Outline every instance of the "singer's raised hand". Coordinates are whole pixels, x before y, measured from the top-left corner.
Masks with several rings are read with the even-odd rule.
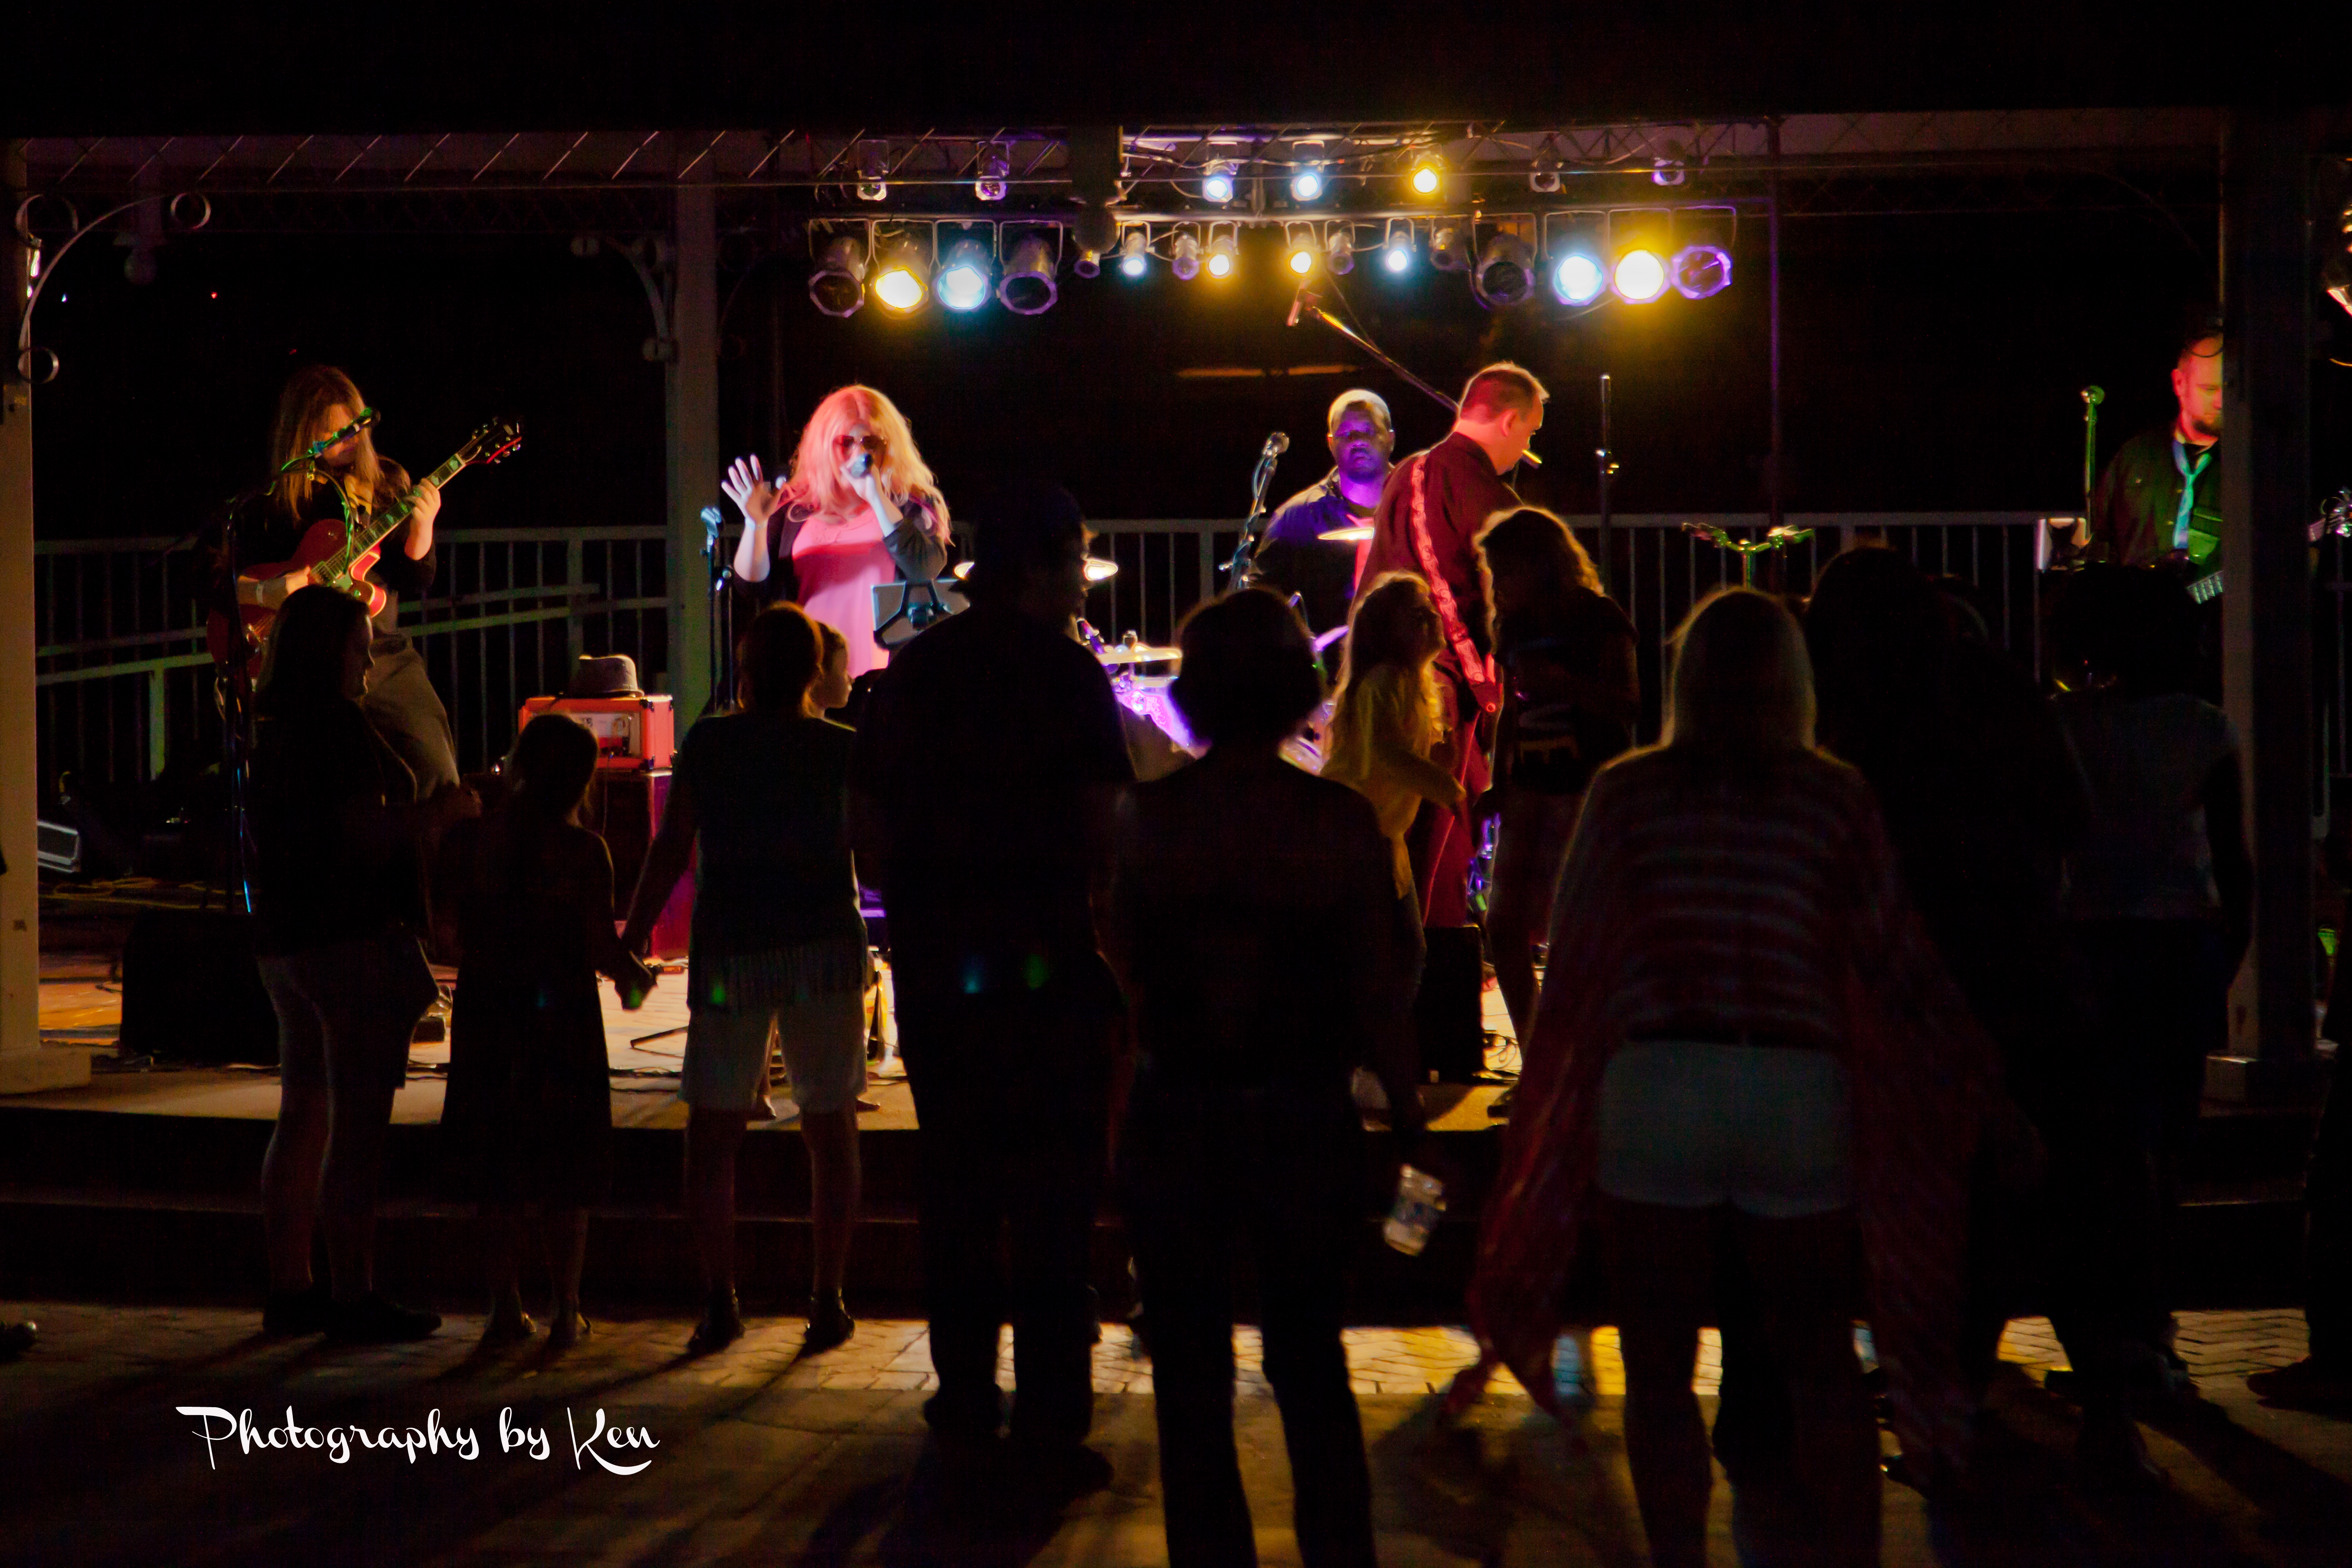
[[[721,488],[753,527],[764,525],[775,510],[781,487],[776,481],[763,475],[760,458],[754,456],[735,459]]]

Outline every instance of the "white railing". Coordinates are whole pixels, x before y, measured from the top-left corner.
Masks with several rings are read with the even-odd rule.
[[[520,529],[445,531],[434,593],[404,606],[403,624],[417,640],[450,714],[463,768],[480,769],[506,750],[522,698],[561,689],[571,661],[583,652],[632,655],[648,689],[665,687],[670,660],[667,538],[659,527],[603,527],[556,531]],[[38,744],[45,785],[63,772],[118,784],[202,770],[217,753],[217,717],[201,628],[205,563],[194,551],[164,553],[169,540],[139,538],[37,544]],[[2035,513],[1790,514],[1813,538],[1758,559],[1758,584],[1801,595],[1831,554],[1873,532],[1927,568],[1965,581],[1994,639],[2031,664],[2039,655],[2040,578],[2033,563]],[[1186,610],[1223,588],[1239,523],[1222,520],[1099,520],[1094,549],[1121,568],[1090,597],[1089,619],[1108,632],[1168,643]],[[1643,682],[1654,724],[1662,641],[1698,596],[1741,575],[1738,558],[1685,531],[1685,521],[1713,524],[1741,539],[1761,535],[1760,514],[1661,513],[1616,516],[1612,521],[1611,584],[1640,631]],[[2339,716],[2352,681],[2352,663],[2338,656],[2323,664],[2321,700]],[[1600,551],[1596,518],[1570,518],[1589,550]],[[2333,749],[2344,748],[2342,722],[2331,719]]]

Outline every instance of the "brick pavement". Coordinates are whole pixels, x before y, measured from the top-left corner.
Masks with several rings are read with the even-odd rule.
[[[692,1563],[1146,1564],[1162,1560],[1148,1364],[1115,1325],[1097,1353],[1097,1445],[1116,1467],[1112,1487],[1057,1515],[1000,1529],[944,1525],[927,1500],[920,1403],[932,1380],[920,1323],[869,1321],[845,1347],[802,1359],[797,1320],[762,1319],[727,1353],[686,1362],[683,1319],[605,1320],[575,1352],[478,1351],[480,1319],[459,1317],[420,1344],[355,1351],[257,1340],[250,1311],[33,1303],[44,1340],[28,1358],[0,1369],[0,1560],[11,1563]],[[2180,1342],[2208,1403],[2150,1434],[2173,1483],[2155,1498],[2103,1498],[2076,1485],[2067,1456],[2072,1410],[2038,1385],[2059,1357],[2043,1321],[2014,1324],[2003,1350],[2018,1369],[1997,1391],[2000,1420],[2013,1435],[1994,1504],[1932,1520],[1915,1493],[1886,1489],[1889,1563],[2343,1563],[2352,1508],[2352,1426],[2258,1406],[2243,1392],[2241,1373],[2301,1353],[2301,1318],[2283,1311],[2190,1314]],[[1621,1375],[1607,1331],[1597,1348],[1601,1403],[1580,1428],[1564,1435],[1502,1378],[1461,1429],[1438,1428],[1433,1394],[1472,1353],[1458,1330],[1350,1330],[1348,1342],[1372,1458],[1383,1561],[1391,1564],[1633,1563],[1643,1560],[1622,1455]],[[434,1412],[493,1449],[478,1458],[361,1450],[341,1466],[324,1453],[221,1448],[211,1460],[182,1404],[252,1411],[257,1425],[413,1426]],[[1237,1436],[1265,1562],[1292,1563],[1286,1467],[1253,1330],[1238,1333]],[[645,1473],[614,1477],[572,1455],[566,1412],[588,1433],[597,1414],[659,1442],[645,1451],[601,1450],[619,1463],[650,1458]],[[548,1458],[496,1451],[499,1411],[551,1435]],[[1727,1497],[1717,1490],[1717,1561],[1728,1563]],[[1712,1394],[1711,1361],[1695,1383]]]

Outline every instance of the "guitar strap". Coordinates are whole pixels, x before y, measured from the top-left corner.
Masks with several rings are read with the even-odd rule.
[[[1427,453],[1420,454],[1412,459],[1410,518],[1415,558],[1430,587],[1447,644],[1482,710],[1491,716],[1499,709],[1500,682],[1491,658],[1478,653],[1468,633],[1453,592],[1439,566],[1427,522],[1424,474]]]

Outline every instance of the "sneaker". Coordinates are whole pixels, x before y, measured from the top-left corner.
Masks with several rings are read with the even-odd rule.
[[[592,1324],[585,1315],[576,1309],[559,1306],[553,1315],[547,1341],[549,1350],[557,1351],[572,1349],[592,1333]]]
[[[2248,1389],[2266,1403],[2287,1407],[2324,1411],[2352,1405],[2352,1367],[2308,1357],[2287,1366],[2249,1373],[2245,1380]]]
[[[744,1330],[735,1292],[731,1289],[713,1295],[709,1303],[704,1317],[688,1342],[687,1354],[698,1357],[711,1354],[729,1346],[742,1336]]]
[[[332,1304],[326,1330],[329,1341],[341,1343],[380,1343],[411,1342],[432,1336],[442,1326],[439,1315],[427,1310],[401,1307],[374,1291],[353,1302]]]
[[[840,1297],[835,1295],[827,1300],[812,1299],[807,1316],[807,1324],[800,1352],[803,1356],[820,1353],[845,1342],[856,1331],[856,1322],[847,1312]]]
[[[311,1285],[297,1291],[270,1291],[265,1301],[261,1332],[269,1337],[297,1337],[322,1332],[329,1325],[332,1307],[325,1283],[315,1280]]]
[[[1054,1509],[1108,1488],[1115,1476],[1112,1462],[1103,1454],[1080,1443],[1035,1444],[1015,1439],[1008,1447],[1007,1456],[1015,1486],[1032,1500]]]

